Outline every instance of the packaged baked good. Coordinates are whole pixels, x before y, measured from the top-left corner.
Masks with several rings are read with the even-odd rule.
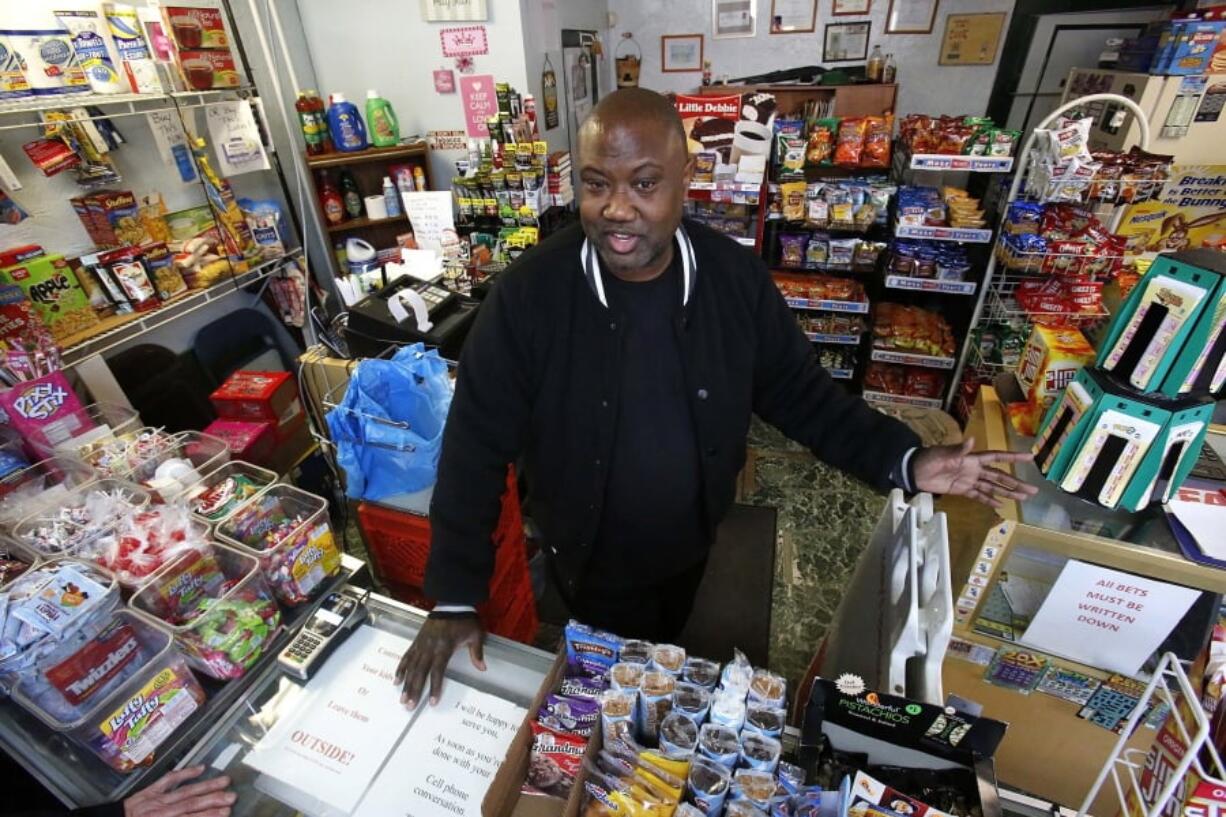
[[[630,735],[634,728],[637,703],[637,692],[629,690],[614,690],[603,692],[600,698],[602,735],[604,744],[609,745],[622,736]]]
[[[747,707],[746,718],[744,728],[744,732],[754,732],[770,737],[779,738],[783,731],[786,721],[786,709],[765,703],[750,703]]]
[[[805,248],[807,236],[803,234],[781,234],[779,238],[780,244],[780,265],[784,267],[797,268],[803,268]]]
[[[693,720],[675,710],[664,717],[660,724],[659,731],[659,739],[660,751],[670,758],[687,758],[693,755],[696,747],[698,735],[698,727]]]
[[[668,673],[650,670],[644,674],[639,691],[638,718],[638,734],[654,741],[658,733],[659,726],[663,719],[672,710],[672,697],[676,683],[675,678]]]
[[[620,661],[629,663],[646,664],[650,661],[651,656],[654,645],[646,641],[632,639],[624,641],[619,657]]]
[[[742,735],[740,742],[740,759],[741,765],[747,768],[768,772],[773,772],[782,753],[782,747],[779,740],[757,733],[750,732]]]
[[[572,619],[566,627],[564,635],[566,644],[568,665],[572,668],[593,677],[604,677],[618,658],[622,640],[618,636],[589,627]]]
[[[706,183],[711,183],[714,179],[714,173],[718,158],[718,153],[704,151],[695,154],[694,158],[695,162],[693,177],[693,182]]]
[[[748,801],[761,808],[765,809],[769,807],[770,801],[776,792],[776,782],[771,770],[765,770],[754,768],[746,768],[735,770],[729,796],[733,802]]]
[[[710,708],[711,694],[709,690],[701,686],[680,681],[676,686],[673,695],[673,711],[688,718],[697,724],[703,723],[706,719]]]
[[[558,732],[590,737],[600,718],[601,704],[589,699],[550,694],[544,700],[538,713],[538,722]]]
[[[746,702],[739,694],[725,691],[717,691],[712,697],[711,706],[709,712],[709,719],[711,723],[728,727],[738,732],[743,726],[746,713]]]
[[[690,656],[687,660],[682,672],[682,681],[711,690],[718,684],[720,675],[720,668],[718,663],[706,659]]]
[[[533,741],[526,781],[526,786],[535,791],[563,798],[568,796],[581,766],[587,746],[587,739],[577,735],[571,735],[555,731],[547,726],[534,721],[531,725],[533,733]]]
[[[712,723],[708,723],[700,727],[697,747],[700,755],[730,770],[736,767],[740,757],[740,743],[736,731],[728,727]]]
[[[709,755],[701,754],[694,758],[691,764],[687,780],[690,799],[700,812],[708,817],[717,817],[721,814],[731,783],[731,774],[728,766],[721,762],[711,759]]]
[[[683,647],[667,644],[656,644],[653,649],[652,657],[647,669],[660,672],[664,672],[675,677],[681,674],[686,658],[686,652]]]

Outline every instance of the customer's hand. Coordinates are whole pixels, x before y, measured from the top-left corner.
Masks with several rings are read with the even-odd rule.
[[[467,646],[473,666],[483,672],[486,668],[483,657],[485,631],[476,613],[428,617],[415,639],[403,656],[398,666],[395,678],[396,684],[404,684],[401,700],[410,710],[417,707],[428,676],[430,683],[430,703],[437,704],[440,699],[446,667],[451,657],[459,648]]]
[[[151,785],[127,798],[123,802],[125,817],[228,817],[237,795],[226,790],[231,781],[226,775],[176,788],[181,784],[199,777],[205,770],[205,766],[199,765],[167,773]]]
[[[915,454],[914,475],[916,486],[919,490],[936,494],[949,494],[967,497],[999,510],[1002,505],[1002,497],[1019,501],[1023,501],[1036,494],[1038,489],[1015,478],[993,465],[1032,460],[1030,453],[1012,453],[1000,451],[973,452],[974,438],[969,438],[959,445],[948,445],[925,448]]]

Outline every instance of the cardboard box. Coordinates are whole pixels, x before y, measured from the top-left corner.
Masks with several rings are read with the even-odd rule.
[[[178,55],[180,71],[187,88],[199,91],[227,88],[238,88],[242,83],[232,55],[227,51],[215,51],[197,50],[195,51],[180,51]]]
[[[178,49],[184,51],[229,49],[229,40],[224,25],[221,10],[217,8],[182,6],[163,6],[162,11],[166,28]]]
[[[276,443],[273,423],[268,421],[248,421],[220,419],[211,423],[204,429],[204,433],[225,440],[233,458],[259,464],[266,462],[275,449]]]
[[[234,373],[216,390],[209,396],[219,416],[224,419],[249,420],[264,420],[279,424],[301,412],[296,381],[290,372],[265,372],[240,370]]]
[[[1077,372],[1094,361],[1096,352],[1079,330],[1072,327],[1052,327],[1036,324],[1022,352],[1017,372],[1018,381],[1026,395],[1026,403],[1009,405],[1010,420],[1019,433],[1029,436],[1035,434],[1039,422],[1048,408],[1074,378]]]
[[[83,406],[62,372],[56,371],[49,375],[21,383],[0,393],[0,409],[7,418],[8,425],[22,435],[27,437],[39,432],[45,427],[83,411]]]
[[[35,311],[57,341],[62,341],[75,334],[96,327],[99,321],[90,304],[89,298],[76,279],[66,259],[59,255],[39,255],[24,263],[0,269],[0,283],[12,284],[21,288],[33,305]]]
[[[350,372],[358,362],[354,360],[330,357],[327,348],[321,345],[316,345],[307,349],[298,359],[301,366],[304,390],[313,414],[317,418],[323,418],[327,411],[326,403],[335,403],[344,397],[344,388],[350,379]]]

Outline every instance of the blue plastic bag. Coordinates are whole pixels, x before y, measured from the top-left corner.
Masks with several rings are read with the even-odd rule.
[[[423,343],[401,348],[390,360],[370,359],[361,361],[353,371],[343,400],[326,417],[331,438],[336,446],[338,463],[346,472],[347,494],[350,498],[376,500],[395,494],[418,492],[435,483],[444,425],[452,396],[446,362],[433,350],[427,352]]]

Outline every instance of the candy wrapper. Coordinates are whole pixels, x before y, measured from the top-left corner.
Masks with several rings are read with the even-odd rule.
[[[123,586],[134,588],[179,554],[191,549],[199,549],[208,545],[207,528],[194,521],[184,504],[154,506],[128,518],[111,533],[98,540],[92,558],[113,573]]]
[[[547,696],[538,713],[538,722],[542,725],[550,728],[557,732],[590,737],[600,718],[601,706],[599,702],[584,698],[573,698],[562,695],[551,694]]]
[[[618,636],[591,628],[572,619],[565,629],[565,636],[568,664],[571,668],[594,677],[604,677],[619,657],[622,641]]]
[[[120,435],[99,446],[87,455],[86,462],[101,475],[107,477],[124,477],[143,464],[175,447],[175,439],[173,435],[159,429],[143,428]]]
[[[149,504],[149,495],[136,486],[109,479],[99,481],[88,487],[74,490],[65,497],[62,505],[56,511],[46,511],[25,520],[14,528],[14,536],[46,557],[82,555],[89,557],[99,548],[101,538],[111,531],[134,510]]]

